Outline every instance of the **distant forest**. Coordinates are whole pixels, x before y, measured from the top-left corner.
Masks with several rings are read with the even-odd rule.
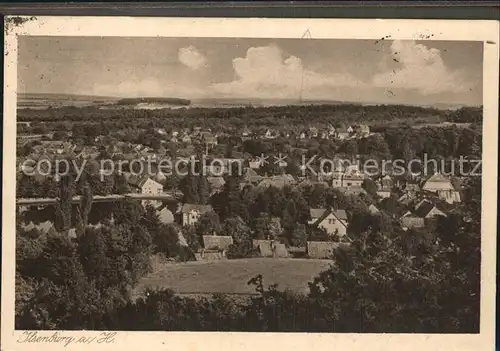
[[[462,123],[482,123],[482,107],[464,107],[457,110],[441,110],[433,108],[399,105],[377,105],[367,106],[351,104],[337,105],[328,105],[323,105],[254,107],[214,108],[182,108],[172,109],[168,108],[151,110],[137,109],[119,109],[115,110],[103,109],[95,106],[81,107],[69,106],[42,110],[25,108],[19,109],[17,115],[18,121],[49,122],[71,122],[98,123],[115,121],[121,123],[137,123],[142,119],[146,119],[150,122],[155,120],[161,126],[161,121],[170,124],[175,121],[182,120],[182,124],[187,127],[191,124],[206,124],[213,128],[217,125],[238,127],[246,125],[255,126],[279,127],[317,124],[364,123],[372,126],[380,123],[384,124],[388,122],[392,124],[402,123],[417,124],[449,122]],[[120,100],[119,104],[135,104],[141,102],[153,102],[147,98],[127,99]],[[189,100],[177,99],[181,102]],[[153,100],[158,103],[163,100]],[[168,98],[163,102],[169,102]]]
[[[190,105],[191,101],[186,99],[175,98],[163,97],[143,97],[141,98],[124,98],[117,101],[117,105],[135,105],[141,103],[159,103],[175,105],[179,105],[186,106]]]

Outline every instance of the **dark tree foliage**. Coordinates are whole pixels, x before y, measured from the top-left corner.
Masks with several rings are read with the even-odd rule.
[[[55,205],[56,220],[55,223],[56,230],[62,232],[69,230],[71,226],[72,210],[72,200],[75,193],[75,183],[73,178],[69,175],[62,177],[59,183],[59,189],[58,200]]]

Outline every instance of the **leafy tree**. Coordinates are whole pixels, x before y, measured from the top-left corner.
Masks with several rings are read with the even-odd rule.
[[[65,328],[72,329],[82,328],[87,329],[98,328],[104,311],[99,305],[99,299],[95,286],[88,281],[84,273],[83,268],[78,258],[75,245],[67,237],[56,235],[47,238],[47,243],[38,261],[41,268],[40,276],[36,277],[41,280],[33,299],[30,303],[32,307],[20,316],[19,324],[28,325],[34,328],[55,329]]]
[[[214,204],[214,208],[222,219],[230,218],[234,217],[239,216],[244,212],[242,204],[242,200],[240,194],[240,190],[239,179],[236,174],[228,176],[222,192],[212,198],[212,203]]]
[[[71,175],[66,175],[61,178],[59,183],[59,193],[58,200],[55,205],[56,216],[56,220],[55,225],[57,231],[62,232],[69,230],[71,228],[72,208],[72,201],[75,191],[75,185],[74,180]]]
[[[103,289],[109,286],[106,280],[106,274],[109,269],[110,259],[107,255],[108,245],[105,235],[99,229],[88,227],[90,228],[86,228],[85,232],[78,236],[78,244],[77,249],[82,267],[85,273],[88,278],[95,281],[98,288]]]
[[[200,162],[196,161],[191,162],[197,162],[193,165],[197,167],[193,170],[190,164],[188,168],[188,173],[181,181],[180,185],[180,189],[183,193],[184,197],[183,201],[186,203],[195,204],[206,204],[208,200],[209,196],[209,184],[206,178],[201,171],[201,167]]]
[[[269,228],[268,236],[272,239],[277,239],[282,235],[283,231],[279,218],[275,217],[273,218],[271,218]]]
[[[33,198],[37,197],[41,197],[40,190],[40,185],[36,182],[35,177],[25,175],[21,175],[19,179],[16,183],[16,197]]]
[[[404,210],[404,208],[398,201],[396,197],[392,196],[391,197],[383,199],[380,203],[380,209],[384,211],[389,215],[393,217],[397,217],[401,215]]]
[[[176,173],[173,173],[167,177],[165,183],[164,187],[165,189],[174,190],[174,191],[178,189],[180,184],[180,180]]]
[[[179,238],[178,233],[180,229],[176,225],[172,223],[166,225],[162,225],[159,232],[153,237],[153,244],[155,253],[163,253],[167,257],[175,257],[179,252]]]
[[[382,136],[377,134],[377,135],[370,136],[366,138],[361,139],[359,142],[359,153],[365,155],[369,155],[380,159],[385,160],[389,159],[390,155],[389,147],[386,141]]]
[[[67,133],[63,131],[54,131],[52,138],[52,140],[66,140],[68,137]]]
[[[126,194],[131,192],[128,184],[126,180],[122,174],[116,174],[115,177],[113,184],[113,193],[116,194]]]
[[[211,211],[201,215],[196,225],[196,231],[199,236],[206,235],[211,235],[214,233],[219,233],[221,229],[221,225],[218,214],[212,211]]]
[[[132,199],[126,199],[114,202],[113,203],[113,210],[112,210],[114,222],[119,225],[122,224],[135,224],[139,223],[144,213],[144,209],[140,202],[136,200]]]
[[[182,232],[188,244],[188,245],[192,252],[196,252],[202,247],[201,244],[199,236],[196,232],[196,227],[194,226],[190,226],[182,228]]]
[[[160,150],[160,149],[162,146],[161,140],[156,138],[153,138],[150,143],[149,145],[156,151]]]
[[[377,196],[377,187],[375,183],[372,179],[368,178],[364,180],[362,184],[363,189],[366,190],[367,193],[372,196],[375,197]]]
[[[351,140],[347,140],[344,144],[342,144],[338,151],[340,152],[338,153],[343,153],[347,155],[353,156],[359,154],[358,144],[356,140],[352,139]]]
[[[295,204],[296,203],[291,200],[289,200],[287,204],[283,213],[282,220],[283,227],[286,232],[292,233],[296,227],[297,223],[298,211]]]
[[[269,216],[265,213],[261,213],[259,216],[255,217],[253,221],[252,222],[253,234],[253,238],[256,239],[265,239],[268,235],[270,229],[271,221]]]
[[[82,235],[85,231],[88,224],[89,215],[92,207],[93,198],[92,189],[90,185],[86,184],[83,189],[83,194],[81,198],[80,203],[77,207],[77,212],[76,231],[77,237]]]
[[[139,226],[132,226],[131,229],[131,245],[129,249],[129,254],[131,258],[131,272],[132,280],[135,284],[144,275],[151,272],[151,268],[150,255],[153,249],[152,244],[152,240],[151,236],[143,227]]]
[[[308,228],[308,237],[309,241],[331,241],[331,236],[327,233],[326,229],[315,226]]]
[[[253,253],[253,249],[251,237],[251,233],[250,229],[244,222],[240,217],[233,217],[225,220],[222,225],[222,233],[225,235],[232,236],[234,242],[228,251],[227,256],[229,258],[241,258],[249,256]]]
[[[294,229],[291,236],[291,243],[295,246],[302,247],[306,245],[307,243],[307,237],[306,226],[303,224],[298,224]]]
[[[285,168],[285,173],[289,174],[295,177],[302,176],[302,172],[303,173],[299,166],[298,167],[297,163],[291,160],[287,162],[287,166]]]
[[[324,319],[327,324],[334,325],[336,331],[353,332],[394,332],[467,331],[471,332],[479,330],[479,280],[479,266],[480,236],[476,226],[479,222],[477,218],[469,221],[471,228],[459,229],[453,240],[421,241],[418,245],[418,256],[407,252],[403,236],[397,235],[390,236],[380,231],[369,228],[354,239],[350,249],[340,249],[335,252],[335,259],[331,268],[318,276],[311,285],[310,298],[323,314],[317,319]],[[469,198],[475,205],[471,207],[471,213],[476,212],[478,195]],[[471,193],[480,194],[469,187]],[[466,199],[464,209],[470,203]],[[420,235],[417,231],[412,235]],[[467,219],[466,209],[464,213]]]

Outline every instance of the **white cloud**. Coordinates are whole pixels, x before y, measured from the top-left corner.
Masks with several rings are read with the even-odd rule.
[[[332,89],[340,87],[359,87],[363,83],[348,73],[336,74],[322,74],[305,68],[300,58],[293,56],[286,57],[279,47],[273,45],[261,47],[252,47],[247,50],[246,57],[233,59],[233,67],[236,79],[230,82],[212,84],[214,92],[227,96],[233,96],[255,98],[298,98],[301,94],[305,98],[321,98],[332,97]]]
[[[237,57],[232,60],[233,81],[210,83],[214,81],[216,71],[199,69],[208,66],[205,57],[192,46],[179,49],[179,60],[193,71],[179,69],[178,65],[162,68],[161,74],[134,72],[127,72],[118,77],[110,77],[106,84],[94,86],[94,91],[90,94],[113,96],[133,97],[138,96],[162,96],[186,98],[191,99],[216,97],[262,99],[297,99],[301,97],[306,100],[315,99],[355,101],[430,101],[435,98],[464,100],[469,94],[470,85],[465,71],[454,71],[445,64],[440,51],[411,41],[394,41],[391,45],[391,52],[381,63],[378,59],[372,60],[374,65],[378,65],[378,72],[361,80],[338,63],[332,62],[331,67],[336,67],[338,73],[326,73],[317,68],[307,67],[299,57],[285,54],[279,47],[274,45],[249,48],[243,57]],[[388,95],[388,88],[394,94]]]
[[[197,70],[207,65],[207,61],[204,55],[199,52],[194,46],[190,46],[179,49],[178,56],[179,61],[186,66],[193,70]]]
[[[437,49],[418,44],[412,41],[394,41],[391,46],[391,56],[387,58],[392,62],[393,68],[377,74],[373,77],[372,82],[374,86],[378,87],[398,89],[416,89],[422,94],[426,95],[442,93],[460,93],[468,91],[471,88],[463,75],[461,71],[453,71],[446,66],[441,56],[441,52]]]

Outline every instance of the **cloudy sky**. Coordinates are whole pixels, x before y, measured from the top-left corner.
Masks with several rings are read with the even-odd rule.
[[[257,39],[155,38],[38,37],[19,37],[18,91],[30,93],[67,93],[126,97],[147,96],[163,96],[193,99],[204,98],[242,98],[309,99],[420,104],[427,105],[439,103],[469,105],[480,105],[482,101],[482,42],[399,41],[284,39]]]

